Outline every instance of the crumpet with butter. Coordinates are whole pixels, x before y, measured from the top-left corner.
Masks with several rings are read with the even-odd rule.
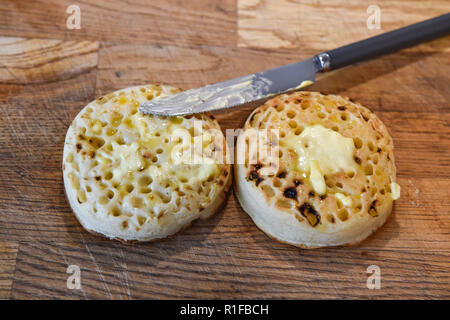
[[[125,242],[157,240],[169,236],[188,226],[196,219],[211,217],[224,203],[231,182],[231,177],[227,145],[218,123],[212,115],[204,114],[182,117],[160,117],[139,113],[138,108],[139,104],[156,97],[172,94],[181,91],[169,86],[148,85],[127,88],[108,94],[90,103],[80,111],[68,129],[63,151],[63,175],[66,194],[71,207],[82,226],[88,231]]]
[[[365,239],[384,223],[392,211],[393,203],[400,195],[400,188],[396,181],[396,170],[393,151],[393,142],[385,126],[378,117],[366,108],[343,97],[312,92],[299,91],[274,97],[253,111],[246,121],[243,129],[237,139],[235,174],[235,192],[241,205],[258,227],[271,237],[282,242],[301,247],[310,248],[355,244]]]

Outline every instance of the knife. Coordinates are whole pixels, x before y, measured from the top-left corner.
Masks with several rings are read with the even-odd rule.
[[[181,92],[177,94],[153,99],[144,103],[139,106],[139,111],[150,114],[166,116],[177,116],[218,110],[232,107],[295,89],[300,89],[314,83],[317,73],[334,70],[365,60],[386,54],[446,35],[450,34],[450,13],[389,32],[354,43],[329,51],[322,52],[309,59],[234,79],[209,85],[202,87]]]

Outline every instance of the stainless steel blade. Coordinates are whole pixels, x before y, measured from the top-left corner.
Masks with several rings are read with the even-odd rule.
[[[227,108],[253,101],[278,93],[308,85],[314,82],[317,69],[313,59],[303,61],[294,63],[280,67],[234,79],[218,83],[195,89],[188,90],[177,94],[154,99],[140,105],[139,110],[145,113],[158,115],[173,116],[191,114]]]

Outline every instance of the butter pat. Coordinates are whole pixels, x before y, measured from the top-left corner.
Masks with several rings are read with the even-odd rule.
[[[400,198],[401,189],[400,187],[397,183],[393,182],[390,184],[391,190],[391,195],[393,200],[396,200]]]
[[[311,126],[307,126],[299,136],[292,133],[287,135],[282,142],[285,146],[294,150],[298,157],[297,169],[305,173],[309,173],[309,178],[314,191],[321,195],[326,192],[326,187],[324,175],[335,174],[341,171],[348,172],[356,172],[357,166],[354,160],[355,149],[353,139],[347,138],[336,132],[321,125],[315,125]]]

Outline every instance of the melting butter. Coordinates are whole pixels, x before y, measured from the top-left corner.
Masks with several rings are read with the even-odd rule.
[[[352,201],[351,197],[347,196],[341,193],[335,193],[335,197],[343,204],[343,206],[347,207],[351,207],[352,205]]]
[[[112,146],[114,151],[115,160],[118,160],[119,166],[113,169],[113,181],[120,182],[125,175],[129,172],[137,171],[143,168],[145,164],[139,151],[139,145],[136,141],[129,145],[120,145],[116,142],[112,142]]]
[[[315,82],[308,80],[304,80],[306,81],[301,81],[303,82],[294,89],[301,89],[308,86],[312,85]]]
[[[322,195],[327,192],[324,175],[335,174],[341,171],[348,172],[356,172],[357,166],[354,160],[355,149],[353,139],[347,138],[336,132],[321,125],[315,125],[311,126],[307,126],[300,135],[295,135],[292,131],[281,141],[285,146],[294,150],[298,157],[298,161],[296,165],[297,169],[305,173],[309,173],[309,178],[312,186],[315,192]]]
[[[154,157],[156,154],[156,149],[163,149],[166,155],[163,160],[156,164],[150,163],[146,169],[147,173],[155,180],[160,181],[170,179],[174,176],[178,177],[181,181],[189,182],[191,184],[197,184],[202,182],[213,176],[217,176],[220,171],[215,159],[207,157],[202,155],[203,149],[207,147],[212,141],[211,135],[207,132],[193,138],[190,132],[183,127],[180,120],[176,118],[169,123],[164,123],[158,127],[150,121],[146,121],[145,116],[138,113],[128,118],[128,127],[135,130],[136,135],[134,133],[130,136],[135,140],[131,143],[127,143],[122,145],[114,141],[111,143],[112,151],[106,150],[102,150],[96,154],[97,160],[104,166],[108,166],[112,167],[113,181],[119,182],[130,172],[142,171],[147,166],[143,156],[146,152],[150,152]],[[196,151],[193,146],[197,146]]]
[[[391,195],[393,200],[396,200],[400,198],[400,196],[401,190],[400,185],[396,184],[398,183],[392,182],[390,185],[391,191]]]
[[[310,165],[310,181],[314,190],[318,193],[322,195],[326,193],[326,185],[324,177],[320,167],[319,161],[317,160],[311,160]]]
[[[194,183],[200,181],[206,181],[209,177],[219,175],[219,169],[217,163],[213,159],[204,157],[202,164],[196,164],[190,165],[185,171],[185,165],[182,165],[181,170],[177,170],[175,174],[179,178],[189,182]]]

